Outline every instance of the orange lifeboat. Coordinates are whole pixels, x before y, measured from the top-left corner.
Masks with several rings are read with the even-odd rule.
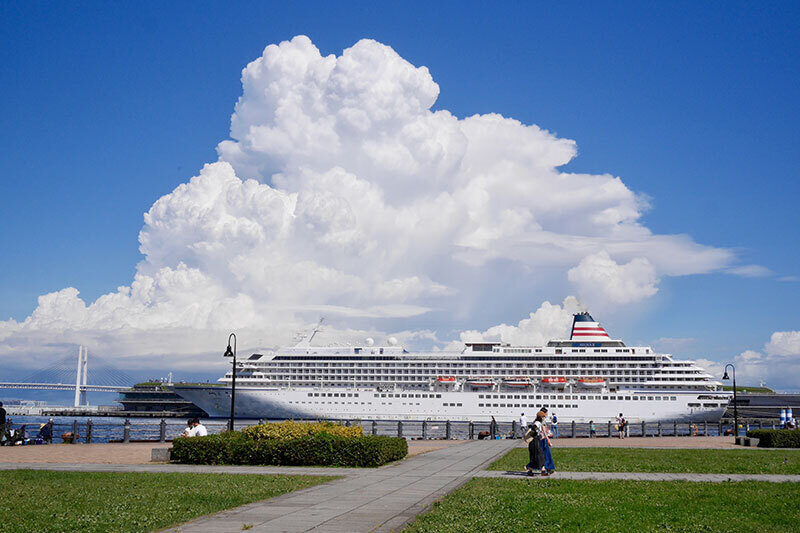
[[[566,377],[556,376],[557,377],[550,376],[552,377],[543,377],[541,381],[543,385],[547,385],[553,387],[559,388],[563,388],[566,384]]]
[[[456,377],[454,376],[438,376],[436,380],[440,383],[455,383],[456,381]]]
[[[605,385],[605,379],[597,377],[587,377],[583,378],[579,378],[577,381],[579,385],[586,387],[596,388],[601,387]]]

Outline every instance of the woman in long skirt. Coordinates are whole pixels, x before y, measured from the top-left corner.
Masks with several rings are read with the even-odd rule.
[[[531,476],[534,475],[534,471],[540,471],[542,476],[547,476],[548,474],[544,466],[544,456],[540,443],[543,433],[542,419],[539,415],[529,429],[524,438],[528,442],[529,458],[529,462],[526,466],[527,475]]]

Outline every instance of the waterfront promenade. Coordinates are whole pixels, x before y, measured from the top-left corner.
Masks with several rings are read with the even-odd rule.
[[[22,447],[0,449],[0,469],[25,468],[68,471],[134,472],[202,472],[209,473],[339,475],[342,479],[196,519],[171,530],[177,532],[222,532],[247,530],[278,532],[316,531],[321,532],[345,532],[398,531],[435,502],[474,477],[493,477],[525,481],[539,478],[522,476],[519,472],[485,471],[489,464],[513,448],[522,446],[519,440],[478,441],[409,441],[409,447],[416,455],[399,462],[375,469],[300,467],[214,466],[149,463],[149,452],[155,444],[63,445]],[[573,479],[665,481],[749,481],[800,482],[800,475],[694,474],[617,472],[559,472],[551,479]],[[640,439],[556,439],[554,447],[590,446],[595,447],[698,448],[733,449],[732,439],[715,437],[675,438],[664,437]],[[78,456],[92,449],[106,454],[104,461],[80,461]],[[27,461],[13,459],[6,453],[28,453]],[[45,454],[50,454],[48,462],[42,459]],[[122,458],[132,462],[123,465]],[[33,452],[41,454],[37,461]]]

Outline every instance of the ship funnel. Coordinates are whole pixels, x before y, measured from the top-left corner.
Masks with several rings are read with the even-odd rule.
[[[573,315],[573,322],[570,340],[586,341],[590,342],[595,341],[606,341],[611,339],[602,326],[592,318],[588,312],[578,313]]]

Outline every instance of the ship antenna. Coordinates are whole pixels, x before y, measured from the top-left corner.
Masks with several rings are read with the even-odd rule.
[[[321,331],[322,327],[321,327],[325,317],[320,317],[318,323],[315,327],[310,336],[307,342],[310,344],[316,334],[320,331]]]

